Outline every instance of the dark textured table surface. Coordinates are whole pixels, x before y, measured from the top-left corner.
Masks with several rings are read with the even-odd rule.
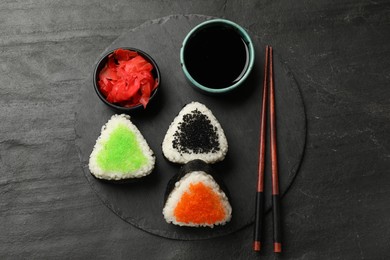
[[[43,1],[0,1],[0,10],[0,258],[93,258],[156,259],[274,259],[388,259],[390,253],[390,1],[343,1],[188,1]],[[150,20],[175,14],[199,14],[230,19],[244,26],[263,43],[271,44],[291,70],[300,88],[306,108],[307,124],[307,141],[304,159],[294,183],[283,201],[284,252],[280,257],[272,254],[271,215],[266,216],[266,234],[263,251],[258,255],[251,251],[252,225],[225,237],[202,241],[177,241],[157,237],[133,227],[119,218],[103,205],[91,189],[82,173],[75,143],[76,137],[74,129],[76,110],[81,88],[89,78],[95,60],[108,45],[124,32]]]

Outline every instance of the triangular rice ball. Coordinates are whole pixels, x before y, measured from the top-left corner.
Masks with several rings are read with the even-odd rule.
[[[171,187],[168,187],[168,191],[171,190],[167,196],[163,212],[164,217],[167,222],[182,226],[199,227],[199,226],[208,227],[214,227],[214,225],[223,225],[228,222],[231,218],[232,209],[225,193],[218,184],[213,177],[203,170],[193,170],[185,174],[181,173],[182,178],[178,181],[174,183],[170,182]],[[181,176],[177,176],[172,179],[176,180]]]
[[[96,178],[108,180],[122,180],[132,178],[139,178],[147,175],[151,173],[155,164],[155,156],[143,136],[134,124],[130,120],[130,116],[122,114],[120,115],[113,115],[109,121],[102,127],[101,134],[97,140],[93,150],[90,156],[89,165],[90,171]]]
[[[228,144],[223,130],[220,124],[211,111],[204,105],[198,102],[192,102],[183,107],[183,108],[171,124],[164,138],[162,145],[162,150],[165,157],[171,162],[183,164],[196,159],[200,159],[208,163],[214,163],[223,160],[228,150]]]

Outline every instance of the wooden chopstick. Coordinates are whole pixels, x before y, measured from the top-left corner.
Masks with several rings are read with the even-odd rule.
[[[261,251],[261,239],[264,205],[264,180],[265,158],[266,134],[266,125],[267,121],[266,117],[267,101],[267,84],[269,80],[270,94],[270,99],[269,103],[270,109],[270,120],[271,154],[272,197],[273,213],[273,228],[274,252],[280,253],[282,249],[280,215],[280,208],[278,167],[277,154],[276,129],[275,95],[274,87],[273,64],[273,50],[271,46],[266,46],[266,50],[264,70],[262,105],[260,124],[259,164],[258,165],[258,179],[256,197],[255,222],[253,247],[254,251]]]
[[[270,126],[271,152],[271,161],[272,183],[272,188],[273,222],[273,226],[274,252],[280,253],[282,251],[281,236],[280,213],[279,183],[278,168],[277,152],[276,129],[276,123],[275,100],[274,82],[273,71],[273,50],[271,46],[269,50],[270,54],[270,68],[269,72],[270,72],[269,78],[270,84]]]
[[[259,154],[258,173],[258,177],[256,197],[255,220],[254,238],[253,247],[254,251],[260,251],[261,249],[262,221],[263,223],[264,197],[264,180],[265,158],[266,134],[266,128],[267,118],[266,114],[267,104],[267,92],[268,70],[268,62],[269,46],[266,46],[266,50],[264,70],[264,74],[262,100],[262,106],[260,124]]]

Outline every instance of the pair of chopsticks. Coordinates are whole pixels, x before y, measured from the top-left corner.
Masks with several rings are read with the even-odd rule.
[[[266,114],[267,106],[267,85],[269,82],[269,107],[270,125],[271,161],[272,183],[273,229],[274,252],[279,253],[281,252],[281,236],[279,188],[277,154],[276,131],[275,97],[274,88],[273,65],[273,50],[271,46],[266,46],[263,87],[262,104],[260,127],[259,161],[258,168],[258,179],[256,197],[256,202],[254,238],[253,249],[256,251],[260,251],[261,247],[261,239],[264,205],[264,180],[265,158],[266,134],[266,128],[267,118]]]

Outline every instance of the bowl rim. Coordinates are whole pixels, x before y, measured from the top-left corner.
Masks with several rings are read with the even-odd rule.
[[[104,52],[104,53],[98,60],[95,65],[93,72],[93,81],[94,89],[99,98],[108,106],[119,111],[125,112],[135,110],[144,106],[140,103],[131,107],[123,107],[110,102],[106,100],[106,99],[99,89],[97,80],[98,74],[98,70],[103,61],[111,54],[116,50],[121,49],[134,51],[138,53],[142,56],[147,58],[149,62],[151,62],[153,67],[156,72],[156,79],[158,79],[158,84],[156,88],[152,92],[149,101],[155,96],[160,86],[161,82],[161,75],[160,70],[157,64],[153,58],[149,54],[144,51],[137,48],[129,47],[118,47]]]
[[[182,69],[185,75],[190,82],[196,87],[205,92],[215,94],[228,92],[236,88],[244,82],[248,77],[254,66],[255,54],[253,43],[250,36],[245,29],[236,23],[232,21],[225,19],[216,18],[201,23],[196,26],[187,34],[182,43],[180,51],[180,61]],[[187,69],[184,59],[184,50],[189,40],[194,34],[196,32],[212,24],[222,24],[230,26],[238,31],[241,35],[246,43],[248,47],[249,59],[249,63],[247,68],[244,74],[239,81],[227,87],[218,89],[206,87],[195,80],[191,75]]]

